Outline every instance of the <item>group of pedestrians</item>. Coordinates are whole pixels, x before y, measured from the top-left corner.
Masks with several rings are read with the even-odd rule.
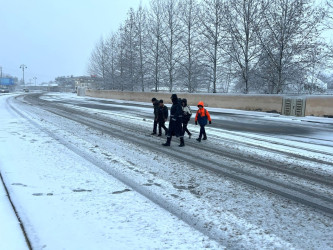
[[[192,115],[192,112],[185,99],[178,98],[177,94],[172,94],[171,98],[172,104],[170,111],[169,128],[166,128],[165,123],[168,119],[168,108],[164,105],[163,100],[157,100],[156,98],[152,98],[152,102],[154,107],[154,123],[152,136],[157,134],[157,124],[158,126],[158,136],[162,136],[162,128],[163,128],[167,137],[167,142],[161,145],[166,146],[170,146],[172,136],[180,137],[180,142],[179,146],[181,147],[185,146],[184,137],[185,133],[187,133],[190,139],[192,135],[187,127]],[[207,140],[205,129],[207,123],[211,124],[211,118],[209,112],[204,108],[204,104],[201,100],[198,104],[198,110],[195,117],[195,125],[200,125],[200,130],[199,137],[196,139],[199,143],[202,140]]]

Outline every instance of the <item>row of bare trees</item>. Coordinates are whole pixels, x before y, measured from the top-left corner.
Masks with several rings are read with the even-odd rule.
[[[106,89],[138,91],[155,91],[222,92],[264,93],[313,92],[318,88],[318,76],[328,68],[332,52],[328,42],[322,36],[324,31],[332,27],[328,25],[332,8],[329,2],[319,5],[316,0],[152,0],[147,8],[141,6],[137,9],[130,9],[125,20],[118,30],[106,38],[101,38],[92,51],[88,69],[89,73],[102,78]]]

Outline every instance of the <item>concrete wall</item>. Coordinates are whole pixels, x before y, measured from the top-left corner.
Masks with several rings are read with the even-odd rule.
[[[308,96],[306,102],[305,116],[322,116],[329,117],[333,118],[333,96]]]
[[[261,111],[265,111],[281,113],[282,101],[283,98],[281,96],[269,95],[271,96],[263,95],[234,95],[212,94],[197,94],[181,93],[177,93],[180,98],[185,98],[188,100],[188,104],[191,105],[196,106],[199,101],[203,101],[207,107],[212,107],[232,109],[248,110]],[[126,92],[108,91],[86,90],[86,95],[88,96],[102,98],[115,99],[144,102],[150,102],[153,96],[159,99],[163,99],[165,103],[171,103],[170,96],[172,95],[169,93],[139,92]]]
[[[276,112],[281,114],[283,101],[283,96],[279,95],[239,95],[217,94],[199,94],[177,93],[180,98],[187,98],[189,106],[190,105],[196,106],[199,101],[203,101],[207,107],[213,107],[231,109],[235,109],[253,111]],[[85,95],[93,97],[112,99],[115,99],[144,102],[150,102],[153,96],[159,99],[163,99],[165,103],[171,103],[170,97],[170,93],[139,92],[123,92],[104,90],[100,91],[96,90],[89,90],[85,90]],[[305,116],[320,116],[333,117],[333,96],[308,96],[306,99],[306,103]]]

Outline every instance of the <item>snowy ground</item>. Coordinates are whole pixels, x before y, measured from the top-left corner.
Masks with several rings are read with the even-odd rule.
[[[182,160],[169,157],[164,149],[160,152],[158,139],[142,135],[141,140],[156,144],[156,149],[149,150],[127,137],[128,130],[123,126],[124,136],[114,136],[60,116],[29,104],[21,97],[14,99],[12,95],[1,95],[0,100],[1,125],[0,130],[0,170],[12,201],[24,226],[33,249],[202,249],[245,248],[250,249],[273,248],[282,249],[291,248],[302,249],[307,248],[328,249],[333,248],[333,218],[323,213],[270,193],[213,173],[208,170],[199,168],[189,159]],[[280,162],[328,177],[333,177],[332,160],[333,135],[328,132],[314,139],[277,136],[265,137],[255,134],[227,131],[217,128],[209,128],[209,135],[216,138],[207,147],[236,151],[252,157],[279,162],[279,156],[294,147],[294,156]],[[137,128],[138,133],[151,129],[151,119],[135,119],[141,115],[151,115],[151,108],[144,108],[131,102],[133,112],[122,112],[116,109],[103,110],[88,108],[74,104],[94,103],[100,104],[100,100],[69,95],[52,94],[41,97],[45,100],[61,103],[65,107],[85,112],[98,118],[113,119],[116,115],[118,123],[123,121]],[[3,189],[0,189],[0,249],[24,249],[25,241],[20,228]],[[205,158],[257,172],[257,167],[232,160],[212,152],[202,153],[191,144],[180,151],[186,155],[199,154]],[[274,115],[248,112],[253,115],[288,123],[313,122],[314,117],[295,119]],[[332,197],[333,191],[324,185],[295,181],[295,185],[306,185],[312,190]],[[285,181],[285,176],[263,171],[262,176],[271,175],[278,180]],[[315,118],[315,122],[331,124],[331,119]],[[300,160],[296,157],[310,158],[323,163],[318,164],[311,160]],[[326,138],[325,144],[318,145],[319,138]],[[191,125],[190,130],[197,133],[198,128]],[[118,100],[116,105],[110,107],[120,106],[125,103]],[[110,126],[117,130],[117,125],[111,122]],[[215,108],[214,112],[227,112]],[[275,149],[277,153],[268,150]],[[8,236],[3,237],[5,231]]]

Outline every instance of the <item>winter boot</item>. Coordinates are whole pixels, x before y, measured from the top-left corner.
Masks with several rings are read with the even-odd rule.
[[[204,136],[202,140],[207,140],[207,136]]]
[[[179,147],[184,147],[185,146],[184,142],[184,138],[182,137],[180,137],[180,143]]]
[[[167,142],[161,145],[166,146],[170,146],[171,138],[172,137],[167,137]]]
[[[191,139],[192,134],[190,132],[189,135],[189,139]]]
[[[200,137],[196,139],[198,142],[201,142],[201,138]]]
[[[161,137],[163,135],[160,133],[159,132],[158,137]]]

